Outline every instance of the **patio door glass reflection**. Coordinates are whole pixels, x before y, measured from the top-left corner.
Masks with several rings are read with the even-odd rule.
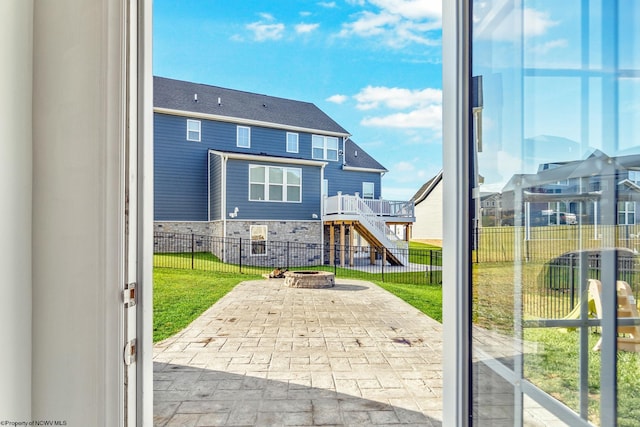
[[[472,81],[471,100],[473,123],[471,174],[472,200],[472,419],[474,425],[571,425],[636,426],[640,415],[640,321],[637,304],[640,294],[640,226],[636,217],[640,196],[640,29],[640,1],[552,1],[478,0],[472,2]]]

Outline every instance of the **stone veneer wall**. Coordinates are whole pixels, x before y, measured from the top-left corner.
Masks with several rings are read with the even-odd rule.
[[[196,252],[209,252],[211,244],[210,239],[213,230],[212,223],[208,222],[166,222],[154,222],[154,253],[180,253],[191,252],[192,248]]]
[[[227,263],[259,266],[287,268],[320,265],[323,259],[321,246],[322,240],[323,226],[321,221],[258,221],[226,220],[226,236],[224,236],[224,225],[222,221],[203,222],[154,222],[154,252],[162,253],[210,252]],[[253,225],[266,225],[268,233],[265,255],[251,255],[250,227]]]
[[[242,264],[285,268],[318,265],[322,263],[322,221],[257,221],[227,220],[226,233],[227,240],[224,246],[216,245],[211,249],[215,255],[229,263],[238,264],[242,256]],[[266,255],[251,255],[250,225],[266,225],[268,230]],[[216,235],[222,237],[223,231],[222,221],[218,221],[214,226],[218,232]],[[239,240],[242,239],[242,248]]]

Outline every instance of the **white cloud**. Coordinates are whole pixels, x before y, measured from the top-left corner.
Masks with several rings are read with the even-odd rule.
[[[370,117],[366,117],[361,121],[361,125],[366,126],[401,128],[417,128],[430,129],[436,131],[441,131],[442,125],[442,107],[438,105],[434,105],[404,113],[396,113],[384,116]]]
[[[551,20],[548,13],[535,10],[531,8],[525,8],[523,17],[524,21],[524,33],[525,37],[539,36],[546,33],[549,28],[558,25],[559,22]]]
[[[375,7],[375,11],[365,10],[357,14],[355,20],[344,24],[338,36],[378,37],[385,44],[393,48],[401,48],[413,43],[428,45],[433,45],[438,43],[426,35],[429,31],[441,29],[441,0],[369,0],[368,3]],[[366,2],[362,1],[349,1],[350,4],[365,6]]]
[[[546,34],[550,28],[558,25],[559,21],[552,20],[549,13],[530,8],[515,8],[499,22],[486,21],[476,16],[474,19],[475,31],[476,37],[483,39],[491,39],[495,41],[519,41],[523,36],[526,38],[537,37]]]
[[[333,2],[318,2],[317,4],[322,7],[329,8],[334,8],[337,6],[335,1],[331,1]]]
[[[369,110],[383,106],[394,109],[403,109],[415,107],[424,107],[429,105],[442,103],[442,90],[429,88],[421,90],[413,90],[402,88],[396,88],[367,86],[358,93],[354,97],[358,103],[357,108],[361,110]]]
[[[568,47],[568,41],[565,39],[558,39],[539,44],[534,46],[531,50],[535,53],[539,55],[543,55],[554,49],[563,48]]]
[[[408,19],[415,19],[434,18],[441,19],[442,13],[442,2],[439,0],[368,0],[373,4],[391,13],[396,14]]]
[[[363,126],[386,127],[390,128],[429,129],[441,133],[442,109],[442,90],[430,88],[419,90],[414,90],[403,88],[396,88],[367,86],[354,96],[357,102],[357,108],[364,111],[377,109],[410,110],[388,114],[383,114],[366,117],[360,121]]]
[[[302,23],[295,26],[295,31],[299,34],[309,33],[314,31],[318,28],[320,24],[314,23],[316,24],[310,24]]]
[[[269,21],[273,21],[275,19],[272,15],[268,13],[263,12],[261,13],[258,14],[262,17],[262,19]]]
[[[341,104],[345,102],[348,98],[348,96],[341,94],[336,94],[327,98],[326,101],[338,104]]]
[[[250,30],[254,33],[254,38],[256,41],[275,40],[281,39],[285,28],[284,24],[280,23],[275,23],[255,22],[250,24],[245,27]]]

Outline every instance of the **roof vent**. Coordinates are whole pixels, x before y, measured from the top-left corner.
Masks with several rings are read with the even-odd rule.
[[[261,105],[265,108],[267,108],[267,104],[265,103],[264,103]]]
[[[357,149],[354,153],[354,156],[357,157],[358,155]]]
[[[194,95],[194,102],[198,102],[198,96],[196,92]]]
[[[221,104],[221,97],[218,97],[218,106],[221,106],[222,102]]]

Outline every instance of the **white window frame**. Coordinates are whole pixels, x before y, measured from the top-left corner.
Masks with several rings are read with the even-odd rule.
[[[375,199],[375,183],[373,182],[362,182],[362,198],[365,199]],[[365,186],[368,186],[370,183],[371,191],[369,192],[365,191]]]
[[[635,225],[636,221],[636,203],[632,201],[618,201],[618,225]],[[624,221],[620,221],[620,216],[623,215]],[[633,218],[633,221],[630,221],[629,218],[632,214]]]
[[[237,126],[236,139],[236,143],[237,147],[242,148],[251,148],[251,128],[246,126]],[[244,142],[244,141],[241,140],[241,135],[240,135],[242,130],[246,130],[247,134],[246,141],[246,146]]]
[[[331,161],[339,161],[340,142],[338,137],[325,136],[319,135],[312,135],[312,159]],[[314,150],[317,149],[322,149],[322,157],[316,156]],[[331,142],[336,141],[336,148],[329,147],[330,140]],[[329,156],[329,154],[335,152],[335,158]]]
[[[268,234],[268,229],[267,225],[250,225],[250,256],[267,256],[266,250]]]
[[[187,119],[186,126],[186,137],[187,141],[201,142],[201,121],[197,120]],[[193,125],[196,128],[192,128]]]
[[[285,167],[262,165],[249,165],[249,182],[248,201],[265,202],[294,203],[302,203],[302,168]],[[264,168],[264,182],[252,181],[251,176],[251,171],[257,168]],[[270,196],[270,186],[281,186],[282,190],[282,200],[272,200]],[[252,185],[263,185],[263,191],[264,199],[256,199],[252,198],[252,193],[251,189]],[[281,170],[282,174],[282,183],[270,182],[271,171],[276,169]],[[297,187],[298,189],[299,200],[288,200],[288,189]],[[289,172],[295,172],[299,177],[299,183],[297,184],[288,182],[288,176]]]
[[[299,133],[287,132],[286,135],[286,152],[293,153],[298,153],[299,151]],[[290,147],[290,141],[292,144],[294,143],[293,138],[295,138],[295,147]]]

